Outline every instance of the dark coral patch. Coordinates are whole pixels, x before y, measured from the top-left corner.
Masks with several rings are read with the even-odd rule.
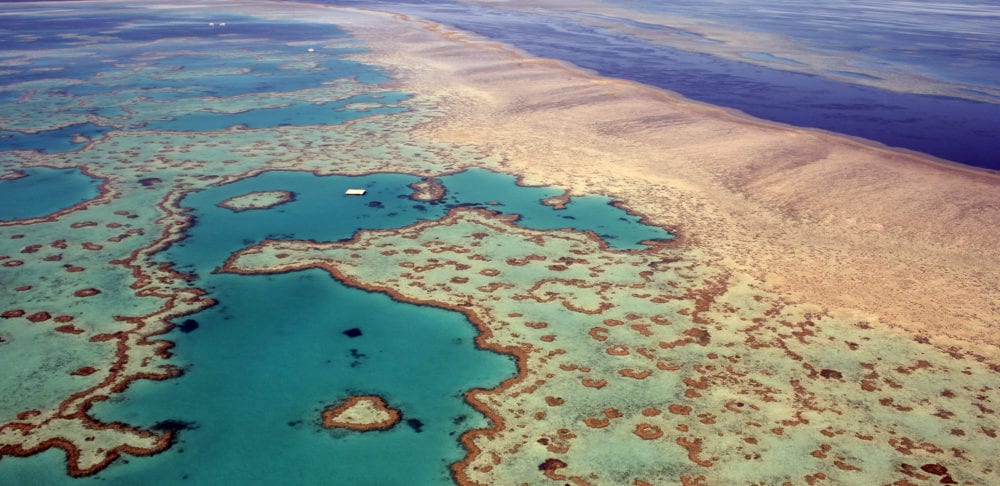
[[[189,333],[199,328],[199,324],[197,320],[191,319],[186,319],[178,326],[179,330],[184,333]]]
[[[43,311],[39,311],[28,316],[27,319],[34,323],[47,321],[51,318],[51,314],[47,312]]]
[[[356,338],[361,336],[362,335],[362,331],[358,328],[352,328],[344,331],[343,332],[344,335],[350,338]]]
[[[94,367],[88,366],[79,368],[71,373],[74,376],[88,376],[98,371]]]
[[[195,423],[172,419],[162,421],[158,422],[151,427],[155,430],[166,432],[175,432],[183,430],[188,430],[197,429],[198,425]]]
[[[73,294],[77,297],[88,297],[100,294],[101,292],[100,290],[93,288],[87,288],[78,290]]]
[[[830,369],[824,369],[820,371],[820,375],[825,378],[830,379],[842,379],[842,373],[838,371]]]
[[[554,458],[548,458],[538,466],[538,469],[542,471],[551,472],[563,468],[567,467],[567,463],[561,460]]]
[[[633,433],[644,440],[654,440],[661,437],[665,434],[659,426],[646,423],[640,423],[633,432]]]

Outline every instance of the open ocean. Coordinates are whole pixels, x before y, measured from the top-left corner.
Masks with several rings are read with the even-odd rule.
[[[864,0],[803,2],[787,0],[725,0],[662,2],[621,0],[608,3],[630,10],[637,19],[654,14],[682,15],[692,24],[704,23],[714,31],[721,29],[735,32],[733,43],[757,33],[772,34],[786,43],[773,45],[747,44],[742,61],[713,55],[722,41],[700,32],[617,17],[602,16],[600,25],[592,22],[596,15],[540,9],[519,10],[434,0],[399,2],[336,0],[324,3],[369,7],[402,12],[459,28],[512,45],[534,55],[566,61],[610,77],[630,80],[674,91],[692,99],[745,112],[758,118],[855,136],[973,166],[1000,170],[1000,39],[1000,2],[995,0],[954,2],[912,1],[873,2]],[[691,51],[690,43],[681,44],[688,50],[650,41],[631,33],[635,27],[651,30],[670,30],[679,38],[696,37],[705,48]],[[924,77],[955,95],[910,93],[907,78]],[[832,57],[859,70],[828,70],[823,64],[809,65],[809,59]],[[774,55],[766,49],[786,48],[787,42],[806,54],[801,61]],[[892,90],[859,83],[884,79]]]

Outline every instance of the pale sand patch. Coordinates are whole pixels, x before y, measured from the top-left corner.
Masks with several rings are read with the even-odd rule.
[[[958,338],[994,357],[1000,340],[995,332],[1000,322],[1000,253],[994,243],[1000,239],[1000,178],[996,174],[967,168],[833,134],[760,121],[631,82],[602,78],[559,62],[529,57],[504,45],[398,15],[330,9],[327,16],[313,14],[312,19],[336,21],[371,49],[359,58],[392,68],[398,89],[447,99],[446,114],[416,134],[445,142],[473,143],[503,156],[512,171],[523,175],[526,182],[561,185],[577,193],[601,193],[625,200],[629,208],[647,215],[652,222],[676,228],[686,244],[703,250],[721,265],[749,274],[791,298],[830,307],[860,310],[887,324],[917,333]]]
[[[532,57],[505,45],[400,14],[292,3],[240,2],[240,8],[254,15],[335,23],[362,41],[369,51],[354,57],[391,69],[396,89],[445,100],[443,115],[414,134],[442,142],[472,143],[505,158],[508,168],[529,183],[561,185],[575,194],[600,193],[627,201],[627,207],[679,232],[685,244],[704,252],[716,263],[751,276],[787,297],[835,309],[861,311],[887,326],[900,327],[917,334],[962,340],[965,347],[996,357],[1000,339],[1000,249],[1000,175],[835,134],[762,121],[728,110],[687,100],[673,93],[626,81],[604,78],[562,62]]]
[[[399,422],[401,416],[398,410],[389,407],[381,397],[372,395],[373,396],[356,396],[350,397],[338,406],[324,410],[322,414],[322,425],[326,428],[344,428],[359,431],[384,430],[390,428]]]
[[[237,212],[252,210],[270,209],[277,206],[293,201],[295,197],[294,194],[288,191],[276,190],[278,191],[257,191],[231,197],[217,204],[219,206]]]

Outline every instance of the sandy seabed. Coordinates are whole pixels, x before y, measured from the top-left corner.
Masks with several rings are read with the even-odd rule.
[[[555,61],[533,58],[510,47],[435,24],[390,13],[289,3],[237,2],[232,9],[266,17],[329,22],[347,30],[369,49],[355,58],[390,69],[394,88],[437,103],[440,112],[410,134],[440,144],[472,145],[503,160],[503,169],[520,177],[522,183],[563,186],[572,195],[603,194],[621,201],[625,208],[680,235],[671,246],[697,275],[681,278],[717,287],[689,297],[696,307],[686,315],[696,324],[675,341],[659,341],[660,353],[679,347],[705,347],[725,322],[715,305],[739,288],[750,288],[774,309],[802,304],[825,316],[861,324],[958,361],[951,369],[935,359],[897,368],[894,382],[868,368],[856,393],[885,391],[880,405],[904,415],[914,408],[893,398],[893,383],[924,369],[949,370],[942,380],[961,388],[964,374],[977,379],[1000,373],[1000,248],[1000,175],[832,134],[761,121],[639,84],[607,78]],[[711,450],[722,450],[710,435],[696,436],[693,431],[717,420],[701,396],[710,396],[733,414],[743,413],[744,402],[720,396],[728,389],[724,380],[713,382],[704,363],[684,380],[683,395],[633,411],[622,405],[599,408],[569,426],[535,437],[533,426],[575,413],[573,394],[545,396],[546,413],[526,420],[524,411],[504,409],[504,400],[527,396],[560,380],[540,375],[530,352],[560,338],[547,333],[525,349],[522,335],[492,330],[493,350],[519,349],[520,381],[507,381],[500,390],[472,393],[469,398],[494,421],[495,429],[467,434],[463,439],[471,455],[452,468],[460,482],[500,483],[547,479],[602,483],[617,481],[580,465],[588,451],[568,445],[597,437],[598,432],[626,430],[629,439],[664,443],[667,450],[682,449],[697,473],[672,476],[685,484],[717,483],[725,479]],[[854,432],[858,439],[916,458],[894,470],[900,481],[935,481],[949,469],[930,459],[941,453],[960,482],[955,463],[968,464],[968,477],[997,477],[989,451],[997,449],[996,386],[956,391],[976,395],[978,410],[951,432],[989,446],[971,451],[945,450],[922,438],[894,437],[891,431]],[[791,379],[796,413],[783,426],[770,429],[770,441],[823,412],[809,387],[846,379],[842,370],[810,369],[811,385]],[[652,388],[663,374],[686,369],[682,363],[654,359],[656,369],[622,368],[619,378],[582,378],[581,385],[612,405],[622,401],[612,380],[642,380]],[[857,470],[851,455],[822,444],[803,454],[831,463],[793,481],[812,483]],[[607,358],[642,355],[642,349],[613,344],[620,320],[609,319],[589,332]],[[532,456],[536,442],[545,446],[535,479],[523,477],[525,468],[506,468],[509,457]],[[451,224],[491,227],[499,234],[518,233],[486,216],[456,213]],[[485,332],[501,317],[486,299],[469,316]],[[409,297],[387,280],[366,283],[360,274],[354,283],[390,292],[398,298],[433,303],[427,296]],[[567,353],[562,371],[575,374],[571,351],[553,349],[548,359]],[[669,471],[637,471],[634,480],[671,477]],[[811,332],[800,322],[789,339],[807,343]],[[220,5],[191,3],[177,8],[217,13]],[[570,294],[590,287],[553,280],[549,283]],[[152,452],[166,446],[169,437],[143,437]],[[606,250],[581,239],[575,246],[601,255]],[[646,338],[653,324],[636,322],[630,326]],[[843,432],[813,424],[820,434],[831,438]],[[534,255],[518,255],[517,266],[537,261]],[[752,446],[767,439],[746,436],[741,441]],[[735,359],[712,351],[706,360]],[[523,437],[511,432],[512,423],[527,430]],[[551,381],[526,386],[527,376]],[[488,292],[504,291],[502,277]],[[176,217],[173,200],[163,210]],[[604,255],[616,264],[626,256]],[[525,233],[525,241],[547,237]]]
[[[865,312],[885,324],[934,338],[953,338],[995,356],[1000,340],[994,333],[1000,320],[1000,255],[1000,175],[844,136],[763,121],[685,99],[673,93],[622,80],[603,78],[557,61],[534,58],[505,45],[401,15],[330,8],[324,18],[347,29],[370,49],[358,59],[390,68],[398,89],[446,100],[445,113],[416,133],[438,141],[472,143],[504,157],[508,170],[522,177],[524,183],[566,186],[574,194],[604,194],[625,201],[626,208],[646,216],[651,223],[677,229],[686,245],[705,252],[718,263],[751,275],[781,293],[821,305]],[[303,5],[299,14],[322,20],[324,9]],[[280,12],[281,16],[294,16],[295,8]],[[264,7],[261,14],[280,15]]]
[[[676,94],[626,81],[603,78],[565,63],[533,57],[488,39],[398,14],[326,8],[329,20],[347,29],[370,49],[357,59],[390,68],[397,89],[440,100],[443,114],[417,129],[413,135],[444,143],[472,144],[503,159],[506,170],[521,177],[522,183],[566,186],[571,194],[604,194],[622,201],[624,207],[676,232],[685,255],[737,281],[745,279],[783,303],[804,303],[843,319],[886,331],[886,339],[908,339],[997,374],[1000,313],[1000,252],[995,244],[1000,236],[1000,175],[849,137],[758,120],[732,111],[686,100]],[[498,467],[464,464],[481,475],[457,477],[471,481],[504,478],[499,452],[492,452]],[[986,405],[974,418],[994,440],[995,412]],[[933,478],[904,463],[897,471],[901,476],[923,480]],[[658,438],[658,429],[640,424],[634,435]],[[993,467],[972,459],[987,477],[997,474]],[[322,8],[303,6],[313,19],[323,19]],[[903,413],[908,408],[883,397],[881,403]],[[996,400],[996,388],[979,389],[988,402]],[[890,437],[885,444],[906,455],[911,453]],[[823,370],[822,378],[840,380],[839,371]],[[803,478],[810,483],[829,478],[818,472]],[[838,471],[852,470],[848,461],[834,461]],[[680,444],[692,451],[692,462],[701,443]],[[826,445],[811,455],[825,458]],[[863,379],[857,393],[871,391]],[[708,473],[710,483],[723,479]]]

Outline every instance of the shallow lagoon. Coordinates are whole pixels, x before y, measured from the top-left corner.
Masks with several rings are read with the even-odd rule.
[[[357,49],[345,32],[333,25],[300,23],[291,28],[286,24],[245,17],[226,17],[226,26],[211,26],[199,19],[181,16],[156,17],[122,10],[101,11],[82,8],[79,14],[69,19],[41,8],[38,15],[15,13],[3,16],[6,29],[0,30],[0,41],[10,49],[0,53],[0,61],[13,67],[0,71],[0,109],[13,120],[0,130],[0,150],[37,150],[53,154],[83,148],[73,135],[96,139],[114,129],[149,129],[179,131],[221,130],[241,123],[258,129],[287,125],[333,124],[376,113],[393,113],[404,109],[394,106],[373,108],[363,113],[344,109],[345,104],[371,102],[390,105],[406,98],[402,93],[387,92],[323,103],[281,101],[276,107],[268,99],[258,103],[266,109],[249,109],[236,114],[195,111],[188,113],[145,112],[140,101],[177,102],[199,97],[209,102],[244,96],[327,87],[335,79],[368,84],[389,80],[379,68],[343,58],[343,54]],[[86,56],[38,56],[46,49],[92,46]],[[62,38],[73,35],[95,36],[72,43]],[[300,43],[316,46],[312,53]]]
[[[0,221],[7,221],[43,217],[95,197],[99,194],[101,181],[89,176],[78,169],[58,169],[43,167],[24,169],[25,177],[7,180],[0,180]]]
[[[196,224],[188,230],[189,237],[160,256],[199,276],[194,285],[206,289],[220,304],[190,317],[164,338],[175,342],[175,363],[187,371],[182,377],[162,382],[138,381],[120,398],[97,404],[91,412],[102,421],[117,420],[147,428],[179,429],[179,442],[162,454],[112,466],[92,478],[72,481],[80,483],[133,484],[141,478],[157,477],[162,483],[193,483],[317,481],[333,478],[348,485],[376,481],[387,484],[450,484],[448,465],[465,456],[457,437],[469,429],[488,426],[487,420],[464,401],[464,392],[476,387],[491,388],[517,373],[511,358],[474,347],[476,328],[459,313],[394,301],[386,295],[347,287],[320,270],[261,276],[212,273],[230,253],[265,238],[336,240],[350,237],[359,229],[402,227],[425,219],[437,219],[457,205],[472,205],[523,216],[517,224],[542,229],[574,227],[598,233],[616,248],[643,248],[639,241],[672,238],[667,231],[646,225],[599,196],[573,198],[562,211],[542,204],[542,199],[563,194],[559,188],[517,186],[514,177],[478,168],[439,178],[448,191],[441,201],[427,203],[410,200],[410,185],[421,178],[403,174],[319,177],[305,172],[275,171],[189,195],[182,204],[192,208]],[[323,430],[319,425],[321,409],[354,394],[377,394],[402,411],[404,421],[388,431],[363,433]],[[3,462],[13,477],[51,482],[68,481],[59,462],[61,452]],[[235,212],[216,205],[225,199],[252,191],[294,191],[296,200],[267,209]],[[365,197],[345,197],[342,192],[351,186],[368,189]],[[345,331],[357,329],[361,334],[353,338]],[[383,461],[392,457],[393,468],[386,468]]]

